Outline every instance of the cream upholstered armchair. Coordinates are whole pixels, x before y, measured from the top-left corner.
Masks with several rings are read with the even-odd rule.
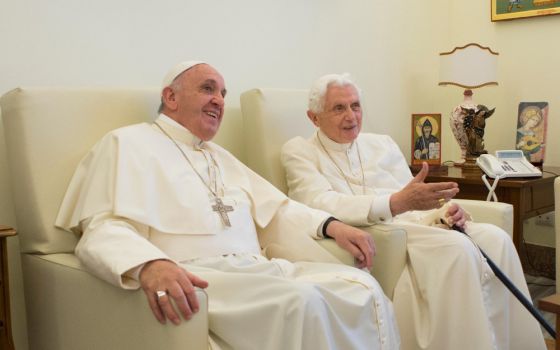
[[[80,159],[104,133],[112,129],[128,124],[151,120],[155,116],[159,99],[158,89],[14,89],[0,98],[0,104],[4,126],[20,244],[28,326],[28,336],[31,349],[73,350],[78,349],[208,349],[207,299],[204,291],[198,291],[202,309],[193,319],[178,326],[159,324],[151,313],[143,291],[127,291],[113,286],[89,274],[73,253],[77,238],[71,233],[57,229],[53,225],[59,206],[71,177]]]
[[[301,136],[308,137],[313,133],[314,127],[306,116],[307,104],[307,90],[287,89],[253,89],[242,93],[241,98],[241,106],[244,124],[247,165],[287,194],[287,188],[284,171],[280,161],[280,150],[283,144],[294,136]],[[376,244],[377,252],[371,272],[381,285],[386,295],[392,298],[394,289],[406,263],[406,232],[402,229],[395,228],[388,225],[380,224],[361,228],[372,234]],[[478,201],[457,200],[477,221],[492,223],[501,227],[512,236],[513,230],[513,208],[510,204]],[[337,247],[333,240],[321,240],[320,244],[344,263],[352,265],[353,259],[350,254]]]

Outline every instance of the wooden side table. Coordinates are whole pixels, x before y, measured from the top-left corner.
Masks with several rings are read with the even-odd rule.
[[[495,191],[499,201],[512,204],[514,212],[513,243],[519,253],[523,239],[523,221],[530,218],[555,210],[554,195],[554,181],[556,174],[560,174],[560,167],[544,167],[543,177],[527,178],[506,178],[499,181]],[[481,178],[482,172],[479,168],[465,169],[458,167],[430,166],[430,170],[425,182],[454,182],[458,183],[460,190],[456,198],[461,199],[467,199],[486,200],[488,191]],[[411,167],[413,174],[417,173],[421,167]]]
[[[7,248],[7,244],[6,239],[7,237],[16,235],[16,231],[11,227],[0,225],[0,349],[14,350],[14,345],[12,335],[11,322],[9,288],[8,271]]]

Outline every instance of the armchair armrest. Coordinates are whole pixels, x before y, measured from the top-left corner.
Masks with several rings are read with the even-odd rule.
[[[474,221],[493,224],[503,229],[513,238],[513,206],[510,204],[499,202],[490,202],[478,200],[454,199],[453,200],[471,214]]]
[[[95,277],[85,270],[73,254],[58,254],[42,255],[22,254],[25,290],[27,302],[28,328],[30,348],[44,349],[48,350],[89,348],[96,349],[183,349],[208,350],[208,329],[207,296],[203,290],[196,291],[200,302],[200,310],[190,321],[184,321],[178,326],[171,324],[161,325],[152,314],[142,290],[123,290]]]
[[[376,254],[371,272],[381,286],[386,295],[392,299],[394,288],[406,264],[406,233],[404,229],[395,228],[387,225],[374,225],[359,228],[371,234],[376,246]],[[334,240],[330,239],[323,239],[318,242],[320,245],[345,264],[352,266],[354,265],[354,259],[352,255],[338,246]]]
[[[376,244],[377,253],[371,271],[372,275],[377,279],[387,296],[392,299],[395,286],[405,267],[407,255],[406,250],[406,230],[399,228],[380,224],[366,227],[359,227],[363,230],[371,234]],[[490,223],[500,227],[506,231],[511,237],[513,230],[513,206],[509,204],[500,202],[488,202],[476,200],[472,200],[454,199],[455,202],[460,205],[474,217],[472,218],[478,222]],[[333,239],[325,239],[318,242],[321,246],[343,263],[352,266],[354,265],[354,259],[348,252],[339,247]]]

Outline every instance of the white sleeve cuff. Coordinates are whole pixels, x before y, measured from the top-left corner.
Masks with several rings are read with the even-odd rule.
[[[387,223],[391,221],[393,217],[391,213],[390,204],[390,199],[391,193],[386,195],[381,195],[375,196],[371,204],[370,210],[368,216],[368,220],[373,223]]]
[[[326,219],[321,222],[322,223],[318,226],[317,231],[317,236],[319,239],[323,239],[325,238],[322,232],[323,232],[323,227],[325,223]]]
[[[122,275],[122,280],[123,284],[128,284],[126,283],[140,286],[140,274],[147,263],[151,261],[158,260],[165,260],[173,262],[175,262],[169,259],[165,259],[159,258],[161,259],[157,259],[149,260],[145,262],[130,269],[124,273]]]
[[[123,278],[126,277],[127,277],[137,282],[139,282],[140,278],[140,273],[143,268],[145,265],[145,263],[143,263],[127,271],[123,274]]]

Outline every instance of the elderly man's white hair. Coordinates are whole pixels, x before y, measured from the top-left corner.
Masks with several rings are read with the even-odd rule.
[[[332,85],[337,86],[353,86],[356,90],[361,101],[361,91],[357,85],[353,81],[348,73],[343,73],[341,74],[328,74],[321,77],[314,82],[309,92],[308,109],[314,113],[319,113],[323,112],[327,88]]]

